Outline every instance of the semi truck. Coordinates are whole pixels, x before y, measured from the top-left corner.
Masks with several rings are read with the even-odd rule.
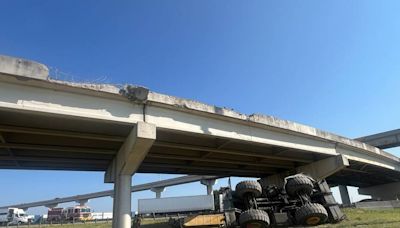
[[[158,198],[148,199],[138,199],[138,214],[143,215],[150,215],[169,214],[180,213],[180,214],[193,212],[206,211],[213,211],[215,208],[214,198],[213,195],[199,195],[195,196],[171,197]]]
[[[7,208],[3,209],[0,209],[0,224],[5,225],[10,225],[25,224],[29,223],[29,219],[24,210],[19,208]]]

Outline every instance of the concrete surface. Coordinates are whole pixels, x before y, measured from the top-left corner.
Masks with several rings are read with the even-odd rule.
[[[396,200],[392,200],[388,201],[377,201],[363,202],[359,202],[355,203],[356,207],[356,208],[369,209],[389,209],[400,208],[400,201]]]
[[[346,185],[367,188],[400,181],[400,163],[399,158],[371,145],[297,123],[259,114],[245,115],[229,109],[212,106],[195,101],[152,92],[142,87],[130,85],[120,88],[110,85],[81,84],[46,79],[43,75],[33,72],[29,73],[16,71],[12,59],[5,59],[2,63],[14,70],[0,73],[0,168],[9,169],[40,169],[61,170],[106,171],[105,182],[115,182],[114,202],[119,205],[113,208],[117,219],[113,224],[114,228],[130,228],[130,178],[135,172],[150,173],[193,174],[262,177],[272,176],[276,174],[296,172],[300,170],[310,173],[318,178],[323,177],[332,185]],[[27,73],[26,80],[20,79]],[[30,80],[36,77],[44,80]]]
[[[8,56],[0,55],[0,73],[4,73],[7,74],[20,76],[28,78],[46,80],[48,79],[49,73],[48,67],[44,65],[30,60],[27,60]]]
[[[6,205],[0,206],[0,208],[8,208],[12,207],[28,209],[34,207],[45,206],[50,208],[57,207],[58,204],[69,202],[74,202],[85,201],[89,199],[101,198],[102,197],[114,196],[114,190],[108,190],[106,191],[95,192],[91,193],[78,195],[65,197],[28,203],[23,203],[10,205]],[[183,184],[200,181],[203,179],[212,179],[219,178],[216,176],[207,176],[192,175],[188,176],[185,176],[158,181],[137,185],[131,186],[131,192],[135,192],[153,189],[154,188],[163,188],[176,185]]]
[[[359,194],[367,195],[371,195],[372,199],[379,200],[391,200],[396,199],[396,200],[400,199],[400,182],[391,182],[393,183],[389,183],[380,185],[375,185],[367,187],[362,187],[358,189]]]
[[[397,130],[393,130],[376,134],[371,135],[358,138],[356,140],[360,141],[379,148],[384,149],[400,146],[400,129],[395,129]]]

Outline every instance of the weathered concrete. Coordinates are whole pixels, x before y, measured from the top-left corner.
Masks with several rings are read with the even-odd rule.
[[[165,188],[166,187],[154,187],[156,188],[151,188],[151,191],[156,193],[156,198],[161,198],[161,193],[164,192]]]
[[[6,136],[0,147],[9,150],[33,151],[29,156],[1,155],[0,168],[15,169],[48,169],[65,170],[106,171],[105,182],[115,182],[116,188],[114,202],[127,202],[130,198],[128,180],[135,171],[159,173],[228,175],[261,177],[281,172],[305,172],[318,180],[338,171],[335,184],[344,184],[363,187],[379,184],[400,181],[400,167],[399,158],[370,145],[297,123],[263,115],[246,115],[227,109],[204,104],[199,102],[151,92],[141,87],[129,86],[124,90],[114,86],[71,83],[52,80],[22,80],[21,74],[0,73],[0,122],[1,132],[13,132],[20,143],[9,143]],[[117,205],[115,214],[118,221],[113,227],[128,227],[128,204],[121,207]],[[51,144],[51,140],[42,141],[44,137],[37,137],[45,132],[51,137],[60,137]],[[29,133],[31,142],[24,141]],[[346,160],[350,160],[351,168],[343,169],[349,165]],[[353,176],[366,177],[354,180]],[[27,132],[19,132],[23,126]],[[158,135],[155,143],[156,130]],[[45,151],[47,158],[42,156]],[[28,74],[27,79],[33,79]]]
[[[375,201],[363,202],[359,202],[355,203],[355,204],[357,208],[368,209],[389,209],[400,208],[400,201],[398,200],[393,200],[389,201]]]
[[[308,175],[316,180],[322,180],[347,167],[349,166],[349,162],[347,158],[343,155],[336,155],[338,156],[328,158],[311,163],[307,165],[301,166],[296,169],[298,173],[303,173],[307,175]]]
[[[132,175],[128,175],[125,174],[121,175],[117,175],[115,185],[117,185],[116,190],[116,194],[114,200],[114,204],[115,202],[117,206],[115,217],[116,215],[117,219],[115,223],[113,223],[114,228],[131,228],[131,194],[130,187],[132,183]]]
[[[400,182],[393,182],[395,183],[391,183],[373,186],[369,187],[361,188],[358,189],[359,194],[365,195],[369,195],[373,198],[371,199],[380,200],[385,200],[383,201],[390,200],[396,200],[400,199]]]
[[[50,205],[55,205],[54,208],[59,204],[69,202],[78,202],[85,199],[92,199],[111,196],[110,197],[114,198],[114,190],[110,190],[106,191],[103,191],[85,194],[65,197],[28,203],[15,204],[9,205],[0,206],[0,209],[13,207],[20,208],[29,208]],[[131,187],[131,192],[136,192],[140,191],[149,190],[153,188],[164,188],[170,186],[195,182],[199,181],[203,179],[208,179],[219,178],[216,176],[209,176],[191,175],[180,177],[170,179],[153,182],[132,186]]]
[[[216,183],[216,179],[204,179],[200,181],[201,183],[202,184],[206,186],[207,190],[207,194],[210,195],[211,195],[213,191],[213,187]]]
[[[29,60],[28,60],[1,55],[0,56],[0,73],[3,73],[7,74],[21,76],[36,79],[47,80],[49,75],[49,71],[47,67],[45,65]]]
[[[85,206],[89,201],[89,199],[82,199],[75,201],[81,205],[79,206]]]
[[[134,127],[129,135],[126,140],[121,147],[116,157],[110,166],[105,175],[105,183],[113,183],[118,175],[133,175],[138,168],[156,139],[156,129],[155,125],[144,122],[138,122]]]
[[[145,94],[144,90],[140,93],[140,102],[145,100],[147,104],[152,106],[167,107],[193,113],[200,113],[213,115],[218,118],[218,116],[228,118],[232,121],[243,121],[254,124],[254,126],[275,128],[287,130],[301,134],[322,139],[352,147],[389,158],[394,160],[399,161],[397,157],[364,143],[327,132],[308,126],[266,115],[254,114],[248,116],[229,109],[209,105],[195,101],[157,93],[149,91],[147,97],[141,97]],[[54,80],[50,80],[46,83],[42,82],[30,82],[36,86],[51,89],[55,89],[65,91],[69,91],[75,93],[89,95],[92,97],[105,97],[120,100],[124,100],[120,93],[120,88],[112,85],[102,84],[98,84],[78,83]],[[101,108],[96,109],[96,118],[101,118],[102,115],[106,114],[106,119],[113,120],[132,122],[132,119],[117,118],[113,118]],[[90,117],[94,117],[89,114],[95,110],[86,109],[78,112],[85,112],[86,116]],[[87,107],[89,96],[81,100],[86,103],[81,106]],[[126,110],[126,104],[120,107],[114,106],[118,110]],[[127,116],[134,117],[135,111],[132,110]],[[6,79],[18,83],[22,83],[11,78]],[[134,88],[144,88],[142,87],[130,86]],[[99,102],[104,105],[108,102]],[[75,107],[81,107],[77,103]],[[99,103],[90,101],[93,104]],[[102,113],[98,110],[103,110]],[[58,110],[60,108],[57,104]],[[177,123],[174,124],[178,127]]]
[[[115,217],[116,215],[117,220],[113,222],[113,228],[131,228],[131,190],[132,176],[136,171],[152,146],[156,138],[156,126],[145,122],[137,122],[124,142],[110,166],[105,175],[105,180],[107,181],[114,182],[114,186],[113,211]]]
[[[340,196],[341,196],[343,206],[344,205],[351,205],[351,202],[348,191],[347,186],[343,185],[339,185],[338,187],[339,187]]]
[[[358,138],[356,140],[363,142],[381,149],[385,149],[400,146],[400,129],[395,129],[397,130],[393,130],[376,134],[371,135]]]
[[[54,208],[58,206],[58,203],[51,203],[53,204],[48,204],[44,205],[45,207],[50,208]]]
[[[0,108],[38,112],[51,116],[58,115],[67,115],[72,118],[81,118],[130,124],[143,121],[146,116],[146,122],[154,124],[161,128],[197,134],[202,134],[263,144],[331,155],[340,153],[346,155],[349,159],[373,164],[394,170],[400,170],[398,158],[376,148],[360,142],[335,135],[314,128],[268,116],[254,115],[247,116],[231,110],[208,105],[185,99],[149,92],[145,110],[142,104],[136,104],[121,96],[117,87],[82,84],[54,81],[36,81],[22,82],[12,77],[3,75],[0,79],[0,97],[2,97]]]
[[[295,168],[293,170],[280,173],[261,178],[260,183],[264,186],[270,185],[274,185],[282,187],[284,186],[284,178],[291,175],[298,173],[302,173],[307,175],[313,178],[314,180],[319,181],[324,179],[349,166],[349,161],[345,156],[341,155],[336,156],[317,161],[313,163]]]

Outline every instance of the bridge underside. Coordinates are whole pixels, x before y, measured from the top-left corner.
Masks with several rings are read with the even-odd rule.
[[[373,146],[304,125],[264,115],[245,115],[229,109],[221,108],[186,99],[156,93],[142,87],[128,86],[122,89],[111,85],[101,85],[65,82],[49,79],[47,66],[30,61],[4,56],[0,58],[3,64],[0,70],[0,169],[70,170],[83,171],[105,171],[105,182],[114,183],[113,212],[115,216],[113,228],[131,228],[131,188],[132,176],[136,172],[149,173],[199,174],[219,176],[233,176],[266,177],[261,179],[273,183],[280,183],[288,173],[304,172],[319,180],[327,178],[331,185],[349,185],[363,187],[366,192],[385,192],[389,187],[379,185],[395,182],[400,184],[400,159]],[[372,189],[364,188],[372,185]]]
[[[8,110],[0,110],[0,168],[9,169],[75,170],[90,171],[106,171],[109,165],[134,125],[114,122],[97,121],[60,115],[49,115],[26,112],[15,112]],[[138,172],[145,173],[195,174],[260,177],[282,172],[329,157],[330,155],[262,144],[251,143],[223,138],[157,128],[157,139],[139,168]],[[400,176],[397,171],[350,160],[350,166],[328,178],[330,185],[344,185],[364,187],[387,183],[400,181]]]

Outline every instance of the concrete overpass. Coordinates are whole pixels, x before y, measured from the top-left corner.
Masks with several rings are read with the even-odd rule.
[[[1,206],[0,209],[14,207],[19,208],[23,208],[25,211],[29,208],[42,206],[51,207],[49,208],[57,207],[58,204],[69,202],[77,202],[83,204],[88,202],[88,200],[98,198],[110,196],[113,197],[114,195],[114,190],[110,190],[106,191],[102,191],[72,196],[58,198],[28,203],[14,204],[13,205]],[[200,181],[207,180],[214,180],[220,177],[216,176],[206,176],[193,175],[189,176],[185,176],[164,180],[132,186],[131,187],[131,192],[135,192],[147,190],[163,189],[167,187],[172,186]],[[207,189],[210,187],[207,185]]]
[[[356,140],[363,142],[368,144],[382,149],[386,149],[400,146],[400,129],[395,129],[397,130],[393,130],[376,134],[371,135],[358,138]]]
[[[326,178],[331,185],[347,185],[365,188],[374,186],[378,188],[389,183],[396,183],[400,181],[400,172],[399,158],[373,146],[311,127],[269,116],[259,115],[245,115],[232,110],[208,105],[194,101],[157,93],[142,87],[129,86],[120,88],[110,85],[100,85],[59,81],[49,78],[46,66],[30,61],[6,57],[1,57],[0,62],[0,110],[0,169],[35,169],[58,170],[99,171],[105,172],[105,182],[114,182],[114,213],[116,217],[113,227],[130,227],[130,196],[131,177],[135,173],[171,173],[184,174],[262,177],[265,182],[280,184],[282,175],[303,171],[317,179]],[[393,196],[397,194],[398,189],[392,189],[388,194]]]

